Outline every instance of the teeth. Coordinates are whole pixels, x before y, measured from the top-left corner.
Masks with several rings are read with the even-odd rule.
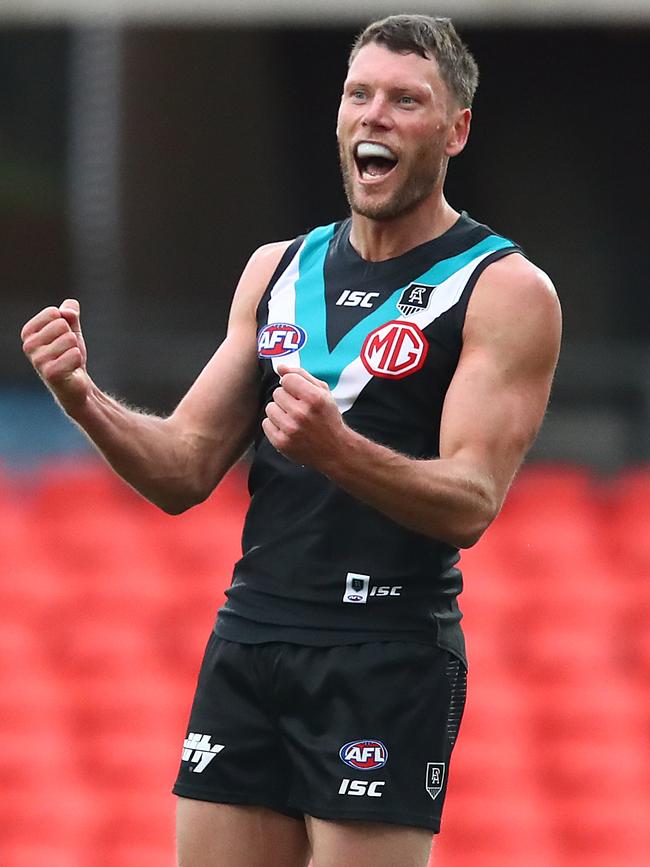
[[[396,160],[395,155],[385,146],[377,143],[367,142],[361,142],[357,147],[357,158],[363,158],[379,157],[391,160]]]

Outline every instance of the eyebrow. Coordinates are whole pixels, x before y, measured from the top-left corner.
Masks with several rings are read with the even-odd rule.
[[[403,83],[391,83],[386,89],[391,93],[403,93],[407,92],[420,93],[424,95],[435,94],[434,89],[429,85],[414,83],[409,84]],[[344,89],[357,88],[366,88],[372,85],[361,80],[353,79],[344,81]]]

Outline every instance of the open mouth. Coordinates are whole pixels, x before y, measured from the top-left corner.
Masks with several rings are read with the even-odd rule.
[[[397,165],[398,159],[392,151],[384,145],[372,142],[360,142],[355,149],[355,160],[360,178],[364,181],[370,181],[382,179],[388,175]]]

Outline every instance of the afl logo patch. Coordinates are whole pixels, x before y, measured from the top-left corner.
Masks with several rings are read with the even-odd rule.
[[[366,369],[374,376],[399,379],[418,371],[424,365],[429,347],[428,341],[422,332],[414,323],[397,320],[393,320],[371,331],[367,336],[361,349],[361,359]]]
[[[388,760],[388,753],[387,749],[383,743],[377,740],[359,740],[350,742],[341,747],[339,754],[342,761],[347,765],[357,770],[375,770],[384,766]]]
[[[304,329],[294,324],[288,323],[270,323],[259,330],[257,341],[259,358],[276,358],[288,355],[299,350],[306,343],[307,335]]]

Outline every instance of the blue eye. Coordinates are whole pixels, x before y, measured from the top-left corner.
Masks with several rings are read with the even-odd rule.
[[[400,102],[407,105],[410,105],[415,103],[415,101],[413,97],[406,95],[402,95],[404,96],[400,97]]]

